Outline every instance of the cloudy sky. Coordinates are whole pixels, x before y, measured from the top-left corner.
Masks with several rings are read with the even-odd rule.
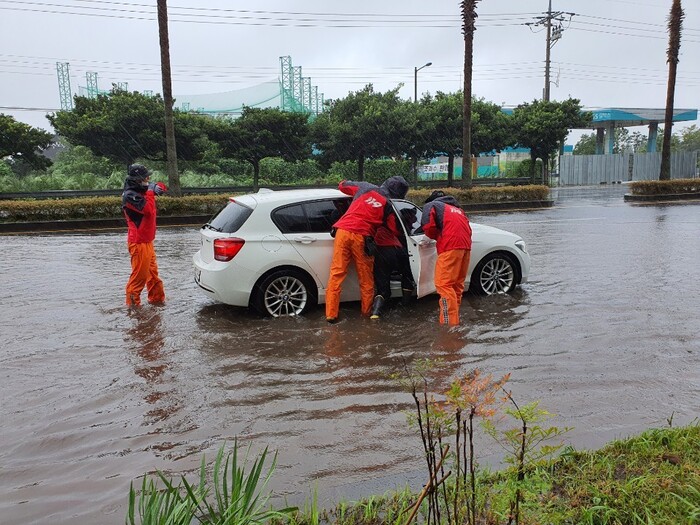
[[[213,93],[249,87],[279,77],[280,56],[289,56],[326,98],[339,98],[372,82],[380,92],[402,85],[400,95],[408,100],[414,96],[414,68],[433,62],[418,73],[418,92],[454,92],[462,87],[463,48],[459,0],[357,0],[342,2],[335,0],[172,0],[168,1],[174,96]],[[155,0],[0,0],[0,111],[32,125],[50,130],[45,113],[60,107],[55,62],[69,62],[73,92],[86,85],[85,73],[97,71],[100,89],[107,89],[115,82],[128,82],[129,90],[161,92]],[[579,98],[585,107],[663,108],[665,104],[667,35],[665,26],[672,0],[552,0],[552,11],[561,12],[563,34],[552,48],[551,99]],[[545,33],[537,22],[547,11],[548,0],[481,0],[474,46],[474,94],[496,103],[512,106],[541,97],[544,83]],[[686,14],[675,102],[676,108],[700,108],[700,1],[682,0]]]

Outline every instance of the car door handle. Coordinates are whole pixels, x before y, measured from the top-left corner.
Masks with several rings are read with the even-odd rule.
[[[316,241],[316,239],[311,237],[305,237],[300,237],[294,238],[294,242],[305,244],[309,244]]]

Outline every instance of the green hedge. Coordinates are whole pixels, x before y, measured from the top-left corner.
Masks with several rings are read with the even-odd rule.
[[[121,207],[121,197],[97,197],[43,200],[16,200],[0,201],[0,221],[6,222],[47,221],[83,219],[117,218],[122,216]],[[163,216],[181,216],[214,214],[225,205],[229,195],[201,195],[176,198],[164,196],[158,198],[158,215]]]
[[[489,203],[510,202],[541,201],[549,198],[549,190],[546,186],[540,185],[524,185],[521,186],[479,187],[470,189],[454,188],[437,188],[448,194],[453,196],[462,204]],[[415,189],[409,190],[407,199],[420,206],[431,193],[434,189]]]
[[[0,201],[0,222],[54,221],[61,220],[117,218],[122,216],[121,207],[121,197],[110,196],[108,197],[96,197],[32,200],[14,200]],[[546,200],[550,194],[546,186],[505,186],[467,189],[451,188],[442,188],[445,193],[455,196],[462,204],[479,203],[535,201]],[[158,215],[163,216],[185,216],[214,214],[225,205],[230,195],[215,194],[186,196],[178,198],[164,196],[158,198]],[[420,206],[433,190],[429,189],[410,189],[406,198]]]
[[[632,195],[653,195],[676,194],[700,193],[700,179],[675,179],[677,180],[653,181],[641,181],[631,182],[629,185]]]

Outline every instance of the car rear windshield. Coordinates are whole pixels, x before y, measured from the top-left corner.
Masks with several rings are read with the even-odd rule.
[[[245,222],[251,214],[253,210],[234,201],[230,201],[222,210],[211,219],[207,226],[215,230],[226,233],[232,233],[237,231]]]

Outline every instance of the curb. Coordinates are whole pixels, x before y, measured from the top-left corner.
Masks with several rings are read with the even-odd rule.
[[[490,203],[485,203],[465,204],[461,205],[463,210],[471,213],[503,211],[528,210],[553,207],[555,200],[542,200],[540,201],[514,201]]]
[[[700,193],[686,193],[684,194],[669,194],[647,195],[640,195],[624,194],[624,202],[654,203],[658,203],[678,201],[700,201]]]

